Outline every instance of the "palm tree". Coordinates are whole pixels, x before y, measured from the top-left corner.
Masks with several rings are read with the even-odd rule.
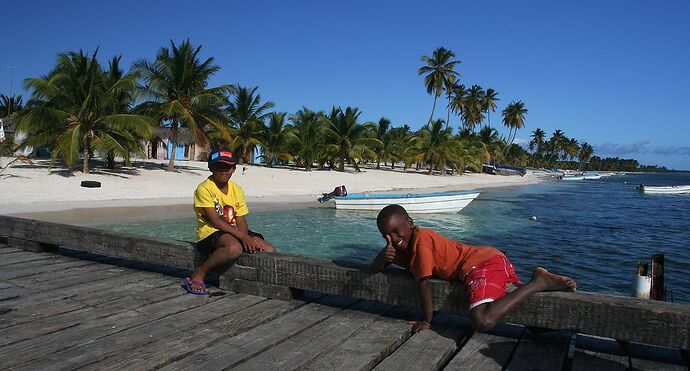
[[[96,57],[97,51],[90,57],[81,52],[59,53],[56,67],[44,77],[26,79],[24,84],[26,89],[33,90],[32,97],[27,108],[18,114],[17,130],[27,132],[27,138],[19,148],[51,146],[53,161],[61,156],[69,167],[82,155],[82,172],[89,173],[89,160],[94,151],[112,152],[127,158],[132,151],[142,152],[138,139],[150,137],[153,132],[151,120],[144,116],[123,112],[123,108],[120,104],[124,96],[130,96],[136,87],[134,75],[120,76],[119,71],[103,71]],[[111,64],[111,69],[119,68]]]
[[[435,49],[430,57],[423,55],[420,60],[427,64],[418,69],[418,75],[424,75],[424,83],[427,93],[434,95],[434,100],[430,117],[428,123],[432,120],[437,99],[444,91],[450,91],[460,75],[455,69],[456,65],[462,61],[450,60],[456,56],[453,52],[442,47]]]
[[[546,134],[542,129],[538,128],[532,132],[531,138],[532,138],[529,144],[529,150],[536,150],[533,157],[533,167],[536,163],[536,159],[542,155],[544,149],[546,144],[545,137]]]
[[[443,175],[447,165],[461,172],[457,158],[460,148],[459,142],[453,137],[451,128],[446,126],[443,120],[433,120],[432,122],[424,126],[416,135],[411,138],[412,146],[410,149],[410,155],[407,160],[409,163],[416,162],[423,162],[429,165],[428,174],[432,175],[434,167],[438,168]]]
[[[290,142],[291,152],[305,167],[306,171],[311,171],[312,165],[322,154],[324,145],[323,140],[324,127],[321,113],[312,111],[304,107],[289,118],[293,122],[289,127],[294,136],[292,142]]]
[[[384,139],[388,139],[390,130],[391,124],[390,120],[384,117],[379,119],[376,130],[376,138],[382,142],[382,145],[375,149],[377,150],[376,158],[377,164],[375,169],[380,169],[380,164],[383,158],[382,153],[384,145]]]
[[[223,125],[224,119],[221,109],[227,100],[225,96],[235,90],[232,85],[221,85],[209,88],[208,83],[211,76],[220,70],[211,57],[201,61],[200,56],[201,46],[194,48],[188,39],[177,46],[172,40],[170,48],[160,47],[154,63],[141,59],[134,63],[135,70],[139,73],[146,90],[146,94],[150,99],[137,107],[137,111],[148,114],[164,126],[170,128],[171,134],[170,145],[172,146],[166,171],[173,171],[179,128],[189,128],[195,141],[203,143],[207,140],[205,127],[211,127],[221,132],[225,130]]]
[[[7,96],[3,94],[0,94],[0,118],[8,117],[11,116],[23,108],[22,99],[22,95],[17,95]]]
[[[523,101],[517,101],[509,104],[502,112],[504,125],[510,129],[506,146],[504,150],[504,154],[506,156],[512,145],[518,130],[525,126],[525,116],[528,111],[524,106]]]
[[[497,154],[499,153],[505,144],[501,138],[497,130],[488,126],[486,126],[479,130],[478,139],[486,146],[488,160],[495,163]]]
[[[488,88],[483,95],[482,106],[482,110],[487,113],[488,125],[491,128],[490,117],[490,112],[494,112],[497,107],[496,102],[500,100],[498,98],[498,94],[494,89]]]
[[[374,149],[377,145],[381,145],[381,141],[370,135],[368,135],[376,129],[372,124],[360,124],[356,121],[361,113],[357,108],[347,107],[344,112],[341,108],[333,107],[329,115],[324,117],[326,124],[327,144],[327,149],[337,154],[336,162],[339,162],[339,171],[344,171],[344,166],[346,161],[350,161],[358,172],[360,171],[357,161],[367,157],[375,157]]]
[[[593,152],[593,147],[589,144],[587,142],[583,142],[580,148],[580,150],[578,156],[580,163],[579,169],[582,169],[583,164],[587,162],[592,158]]]
[[[268,116],[269,124],[265,129],[261,138],[261,145],[264,151],[264,156],[267,162],[267,167],[272,167],[274,160],[278,159],[286,161],[292,160],[293,156],[288,152],[288,144],[295,139],[295,134],[289,130],[285,122],[286,112],[271,112]]]
[[[558,159],[563,148],[564,143],[567,139],[562,130],[558,129],[553,132],[551,137],[547,143],[549,153],[549,157],[547,161],[549,164],[553,160],[554,156]]]
[[[228,130],[232,139],[230,147],[239,154],[239,162],[251,162],[253,151],[256,145],[260,144],[260,139],[261,133],[265,130],[264,121],[268,114],[268,110],[274,107],[274,102],[268,101],[262,104],[260,95],[256,92],[258,87],[249,88],[238,86],[234,97],[229,104],[226,111],[229,117],[230,128]]]
[[[480,123],[484,120],[483,109],[483,103],[485,100],[485,94],[480,85],[473,85],[467,92],[464,100],[462,116],[463,121],[466,127],[472,130]]]
[[[464,111],[465,105],[465,100],[468,92],[464,85],[455,83],[450,91],[451,94],[449,104],[450,111],[462,117]]]

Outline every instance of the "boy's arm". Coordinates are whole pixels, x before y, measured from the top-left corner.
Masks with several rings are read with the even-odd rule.
[[[433,316],[433,306],[430,289],[429,288],[429,277],[425,277],[420,280],[419,285],[420,293],[422,301],[423,315],[423,320],[418,321],[414,324],[412,329],[412,333],[414,333],[425,330],[430,329]]]
[[[240,231],[244,232],[247,236],[247,240],[240,240],[243,245],[245,251],[250,253],[254,253],[263,249],[268,245],[264,240],[258,237],[252,237],[249,235],[249,231],[247,222],[245,216],[236,216],[235,219],[237,223],[237,227]]]
[[[386,238],[387,244],[379,253],[372,262],[371,269],[374,272],[379,272],[381,271],[392,262],[395,257],[395,249],[393,248],[390,236],[387,235]]]
[[[204,216],[211,226],[223,232],[229,233],[240,241],[245,246],[245,241],[250,239],[249,234],[248,236],[246,225],[246,220],[245,223],[244,230],[238,228],[240,224],[238,221],[238,227],[235,227],[228,223],[219,216],[214,207],[203,207]],[[240,219],[240,217],[236,217],[236,221]]]

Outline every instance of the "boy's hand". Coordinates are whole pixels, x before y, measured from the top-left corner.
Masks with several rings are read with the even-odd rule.
[[[248,236],[242,240],[243,250],[246,252],[253,254],[261,250],[259,242],[254,238],[249,236]]]
[[[411,330],[413,335],[414,334],[421,331],[429,330],[430,328],[430,324],[423,320],[419,320],[421,321],[416,321],[413,325],[412,330]]]
[[[384,261],[387,263],[392,263],[396,255],[396,251],[393,247],[392,242],[390,235],[386,235],[386,239],[387,243],[383,251]]]

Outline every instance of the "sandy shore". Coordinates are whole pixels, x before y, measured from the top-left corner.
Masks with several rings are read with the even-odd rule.
[[[205,162],[177,161],[174,172],[165,172],[167,161],[157,160],[136,161],[131,168],[120,168],[111,171],[97,166],[89,175],[59,167],[49,168],[48,160],[34,160],[34,166],[16,162],[0,173],[0,214],[22,216],[45,220],[79,223],[141,218],[146,219],[187,215],[192,213],[192,194],[197,185],[210,174]],[[546,179],[542,174],[529,173],[523,177],[465,173],[461,176],[428,175],[424,172],[366,168],[359,174],[351,170],[344,172],[317,170],[309,172],[292,168],[269,168],[262,166],[248,165],[239,167],[231,179],[244,188],[251,211],[320,205],[314,200],[322,193],[331,191],[337,186],[345,184],[349,193],[430,190],[464,190],[530,184]],[[102,185],[98,188],[88,188],[79,186],[82,180],[98,181]],[[11,159],[0,157],[0,165],[4,167]]]

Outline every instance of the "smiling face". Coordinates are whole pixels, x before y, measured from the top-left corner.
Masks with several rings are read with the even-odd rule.
[[[406,251],[409,247],[414,228],[413,220],[407,215],[400,213],[395,213],[385,218],[378,223],[378,228],[385,240],[387,235],[390,236],[392,244],[395,250],[401,252]]]
[[[227,183],[236,169],[236,165],[231,165],[224,163],[219,162],[212,165],[209,169],[212,173],[213,179],[216,183],[223,184]]]

